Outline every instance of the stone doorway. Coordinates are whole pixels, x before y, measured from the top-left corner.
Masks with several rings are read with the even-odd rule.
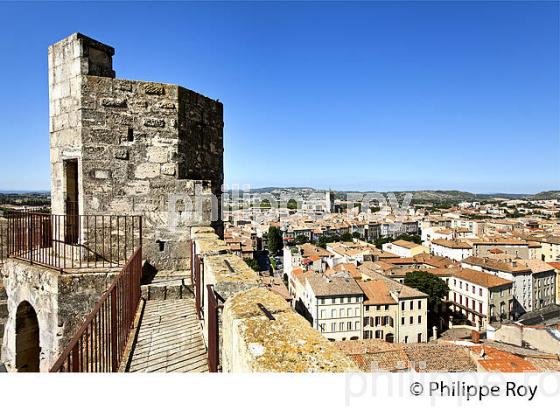
[[[39,372],[40,364],[39,324],[35,310],[28,302],[24,301],[18,307],[16,315],[16,368],[18,372]]]
[[[64,163],[65,176],[66,180],[65,185],[66,190],[65,207],[65,213],[67,216],[65,220],[65,242],[68,244],[78,244],[79,222],[79,216],[78,193],[79,189],[78,180],[78,162],[75,158],[71,160],[65,160]]]

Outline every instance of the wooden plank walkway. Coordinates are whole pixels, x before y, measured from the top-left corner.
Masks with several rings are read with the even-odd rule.
[[[129,368],[129,372],[207,372],[208,368],[206,347],[203,339],[201,326],[196,316],[194,303],[193,299],[177,299],[175,300],[150,300],[146,302],[144,313],[140,326],[136,345],[133,350]]]

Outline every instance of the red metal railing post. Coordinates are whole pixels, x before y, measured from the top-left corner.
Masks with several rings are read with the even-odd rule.
[[[110,298],[111,300],[111,344],[111,350],[112,362],[111,371],[114,372],[118,369],[118,351],[117,344],[118,340],[117,335],[118,323],[117,302],[116,298],[117,292],[117,288],[116,286],[112,289]]]

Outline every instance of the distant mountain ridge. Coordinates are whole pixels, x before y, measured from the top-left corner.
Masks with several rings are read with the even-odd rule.
[[[394,194],[397,198],[401,198],[408,194],[412,194],[414,203],[423,201],[430,202],[450,202],[477,201],[499,199],[536,199],[540,200],[551,199],[560,199],[560,191],[553,190],[540,192],[536,194],[510,193],[490,193],[484,194],[455,190],[431,190],[397,191],[368,191],[346,190],[333,190],[339,197],[343,197],[347,194],[369,194],[376,193],[385,195],[389,193]],[[252,193],[271,193],[276,191],[289,190],[299,192],[325,192],[325,189],[317,189],[309,187],[263,187],[249,190]]]

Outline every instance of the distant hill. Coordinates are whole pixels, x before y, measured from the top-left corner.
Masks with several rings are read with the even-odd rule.
[[[560,199],[560,191],[547,191],[536,194],[499,193],[481,194],[455,190],[428,190],[406,191],[335,191],[337,198],[343,199],[348,194],[364,194],[379,193],[385,195],[392,192],[399,201],[407,194],[413,194],[412,200],[416,203],[422,202],[441,203],[449,202],[456,203],[466,201],[486,201],[500,199],[536,199],[540,200],[549,199]],[[324,192],[324,189],[317,189],[309,187],[265,187],[261,188],[251,189],[250,193],[269,193],[282,190],[291,190],[299,193],[320,192]]]
[[[532,196],[532,199],[544,200],[547,199],[560,199],[560,191],[544,191],[539,193]]]

